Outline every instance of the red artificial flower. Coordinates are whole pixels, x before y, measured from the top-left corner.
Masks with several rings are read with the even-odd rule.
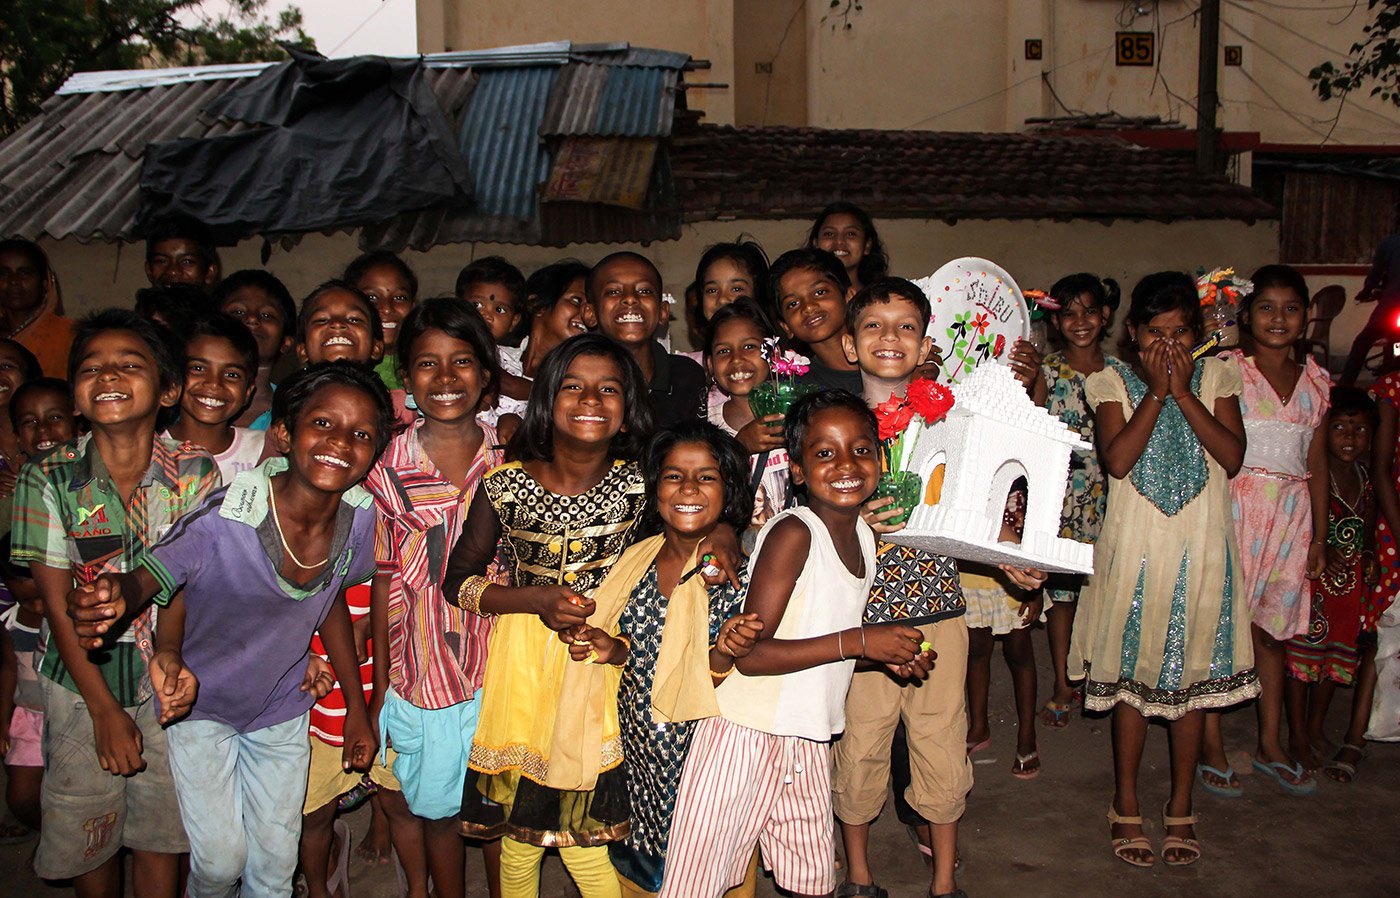
[[[954,398],[951,390],[930,378],[920,378],[909,385],[908,392],[908,403],[915,413],[919,414],[927,424],[935,423],[943,419],[954,405]]]
[[[993,358],[1000,358],[1005,348],[1006,344],[1005,336],[1001,334],[997,334],[993,348]]]
[[[915,411],[902,395],[894,394],[883,403],[877,405],[874,411],[877,419],[878,427],[878,438],[882,441],[894,439],[904,432],[913,418]]]

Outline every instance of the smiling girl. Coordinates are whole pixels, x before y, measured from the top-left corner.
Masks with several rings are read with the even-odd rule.
[[[816,218],[808,234],[806,247],[824,250],[834,254],[846,270],[850,283],[858,290],[888,273],[888,259],[872,219],[866,211],[853,203],[838,201],[827,206]]]
[[[627,350],[604,335],[584,334],[562,343],[546,360],[534,382],[529,410],[508,451],[518,460],[489,472],[471,503],[464,531],[448,558],[443,590],[447,600],[470,612],[495,617],[483,682],[482,708],[471,751],[460,816],[462,834],[480,838],[502,837],[501,894],[512,897],[539,893],[539,865],[546,847],[555,845],[584,898],[618,896],[618,882],[605,846],[628,832],[628,811],[615,704],[603,700],[576,707],[560,697],[572,682],[568,650],[555,633],[586,623],[597,607],[590,595],[631,543],[646,501],[643,475],[636,460],[650,432],[652,418],[641,373]],[[724,527],[726,546],[713,549],[731,575],[738,548],[731,528]],[[499,550],[504,564],[511,570],[513,586],[501,586],[486,576]],[[562,758],[553,746],[572,735],[585,746],[585,754]]]
[[[1309,293],[1303,277],[1292,267],[1271,264],[1254,272],[1253,289],[1241,302],[1242,327],[1250,335],[1251,356],[1237,349],[1224,354],[1237,362],[1243,379],[1241,402],[1247,443],[1242,470],[1231,482],[1235,532],[1241,555],[1240,587],[1252,625],[1250,629],[1261,690],[1257,705],[1258,731],[1252,766],[1286,793],[1298,795],[1315,792],[1318,784],[1308,772],[1322,766],[1313,747],[1304,742],[1285,749],[1281,740],[1285,679],[1285,642],[1309,631],[1311,603],[1308,579],[1318,577],[1326,563],[1328,497],[1327,414],[1330,385],[1328,374],[1308,355],[1302,365],[1294,361],[1294,347],[1306,325]],[[1227,797],[1237,796],[1243,789],[1226,759],[1219,714],[1208,714],[1199,775],[1206,790]]]
[[[350,263],[344,272],[343,280],[357,288],[371,300],[380,318],[383,340],[383,356],[375,369],[389,390],[404,389],[397,352],[398,341],[401,325],[417,299],[418,281],[414,271],[397,255],[384,249],[363,254]]]
[[[393,824],[410,896],[426,895],[429,874],[439,898],[459,898],[464,892],[464,846],[456,824],[476,720],[492,619],[456,607],[443,600],[443,549],[454,544],[462,531],[468,507],[485,473],[502,461],[494,428],[478,422],[477,409],[498,378],[493,342],[480,316],[453,297],[424,300],[404,318],[399,344],[402,378],[423,417],[393,439],[367,481],[380,515],[376,551],[378,567],[372,596],[374,644],[385,648],[375,654],[375,703],[384,739],[396,752],[393,771],[403,790],[382,790],[378,793]],[[493,871],[499,856],[499,842],[488,845],[488,868]]]
[[[778,322],[785,336],[803,347],[812,358],[811,368],[800,382],[822,389],[843,389],[856,395],[862,395],[863,382],[858,366],[846,357],[842,339],[846,332],[846,305],[854,292],[846,270],[836,256],[822,249],[802,249],[786,252],[775,261],[770,271],[770,290]]]

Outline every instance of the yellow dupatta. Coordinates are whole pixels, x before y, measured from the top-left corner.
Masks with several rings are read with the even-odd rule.
[[[546,786],[579,792],[593,789],[603,765],[603,744],[618,732],[617,694],[622,669],[616,666],[573,662],[564,671],[557,706],[560,710],[551,736]],[[674,589],[667,607],[667,623],[662,635],[652,697],[652,718],[658,722],[673,722],[717,716],[718,708],[709,671],[709,597],[703,581],[694,577]],[[619,618],[634,589],[654,563],[664,543],[664,534],[640,541],[626,550],[591,596],[596,606],[588,624],[615,636]],[[697,561],[693,553],[683,570],[690,570]]]

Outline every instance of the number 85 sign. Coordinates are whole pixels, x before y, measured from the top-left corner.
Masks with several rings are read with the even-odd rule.
[[[1117,66],[1151,66],[1155,59],[1155,32],[1131,32],[1125,31],[1115,33],[1115,44],[1116,48],[1115,61]]]

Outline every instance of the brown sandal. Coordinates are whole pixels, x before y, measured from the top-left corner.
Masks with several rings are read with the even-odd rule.
[[[1202,852],[1199,839],[1166,835],[1162,843],[1162,855],[1164,863],[1170,866],[1187,866],[1195,863],[1201,856]],[[1197,822],[1197,816],[1193,813],[1184,817],[1174,817],[1167,814],[1168,805],[1163,806],[1163,827],[1184,826],[1194,826]],[[1188,853],[1186,857],[1172,860],[1167,857],[1167,852],[1172,850]]]
[[[1115,856],[1127,863],[1136,867],[1147,868],[1155,865],[1156,857],[1152,849],[1152,845],[1145,835],[1130,837],[1111,838],[1110,846]],[[1144,822],[1142,816],[1120,816],[1111,804],[1107,817],[1110,824],[1135,825],[1141,826]],[[1145,858],[1134,858],[1126,853],[1130,851],[1144,851],[1149,855]]]

